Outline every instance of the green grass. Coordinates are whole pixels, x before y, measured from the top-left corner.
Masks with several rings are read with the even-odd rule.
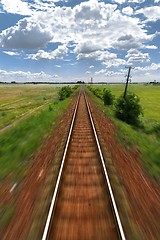
[[[159,121],[160,123],[160,86],[149,85],[141,84],[129,84],[128,87],[128,91],[133,92],[138,95],[140,99],[140,103],[142,106],[144,114],[144,118],[149,122],[154,122]],[[113,94],[117,97],[123,94],[125,86],[124,84],[108,84],[106,85],[97,85],[96,87],[103,89],[104,87],[111,90]]]
[[[160,87],[158,86],[130,85],[129,90],[136,93],[140,98],[142,108],[145,108],[144,115],[142,120],[145,124],[145,130],[143,129],[134,128],[131,126],[115,118],[114,111],[114,106],[104,106],[103,102],[92,94],[90,93],[92,97],[103,111],[113,122],[117,128],[117,139],[125,148],[129,148],[135,147],[139,149],[141,156],[143,165],[147,172],[154,178],[158,181],[160,180],[160,139],[158,135],[153,131],[147,131],[146,129],[153,128],[156,124],[160,124]],[[111,89],[113,93],[117,96],[123,93],[124,85],[106,85],[105,87]],[[101,89],[105,86],[100,86]],[[151,107],[147,104],[150,103]]]
[[[15,207],[13,206],[9,206],[11,207],[3,208],[5,207],[0,207],[0,228],[3,227],[8,224],[8,223],[12,217],[14,213],[15,209]]]
[[[23,115],[25,115],[33,110],[37,110],[39,111],[38,107],[42,106],[46,107],[47,103],[50,103],[57,98],[58,94],[58,88],[51,86],[50,87],[45,85],[44,85],[43,89],[41,86],[37,85],[31,85],[33,86],[27,85],[17,85],[13,87],[14,86],[8,85],[9,86],[2,85],[4,86],[0,86],[1,95],[0,96],[0,129],[10,124]]]
[[[19,178],[24,175],[26,165],[31,156],[42,142],[45,137],[49,135],[58,118],[64,111],[68,105],[70,100],[66,99],[65,101],[56,101],[51,104],[49,104],[47,109],[41,111],[33,116],[30,117],[26,120],[22,121],[10,130],[1,135],[0,142],[0,179],[5,178],[9,173],[13,173],[15,179]]]

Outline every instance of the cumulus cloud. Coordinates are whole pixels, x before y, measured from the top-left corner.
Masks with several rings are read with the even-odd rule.
[[[144,14],[148,21],[158,21],[156,20],[160,19],[160,6],[150,6],[152,7],[148,7],[141,9],[137,10],[136,13],[137,14],[141,13]]]
[[[138,18],[122,14],[117,8],[117,4],[107,4],[103,2],[99,2],[96,0],[91,0],[86,2],[82,2],[74,7],[55,7],[50,10],[41,12],[36,12],[30,17],[22,19],[14,26],[2,31],[0,35],[0,47],[10,49],[31,49],[42,48],[49,42],[67,44],[71,42],[76,45],[75,52],[77,55],[82,54],[90,54],[99,50],[115,48],[120,49],[126,49],[142,47],[147,42],[151,40],[155,36],[154,34],[150,35],[146,31]],[[124,8],[123,11],[131,15],[131,8]],[[79,55],[79,59],[84,56]],[[46,4],[46,1],[42,2]]]
[[[0,46],[1,48],[10,49],[34,49],[42,47],[52,39],[52,36],[49,30],[49,29],[46,28],[42,22],[38,22],[32,21],[32,18],[25,18],[21,20],[20,20],[17,25],[14,26],[2,31],[0,34]]]
[[[156,64],[158,63],[152,63],[151,65],[143,67],[135,67],[135,70],[138,71],[153,71],[160,70],[160,63]]]
[[[143,53],[136,49],[130,49],[125,57],[128,58],[128,63],[138,62],[143,63],[141,62],[146,62],[150,61],[150,57],[148,53]]]
[[[123,7],[122,12],[125,14],[131,16],[133,13],[133,8],[132,8],[129,6],[124,8]]]
[[[55,6],[55,2],[59,2],[59,0],[40,0],[42,1],[36,0],[31,1],[17,0],[1,0],[1,3],[3,10],[4,11],[8,13],[17,14],[26,16],[26,15],[30,16],[36,13],[37,12],[51,11]]]
[[[122,65],[126,65],[126,60],[117,58],[115,59],[107,60],[102,63],[106,66],[106,68],[114,67],[118,67]]]
[[[114,53],[110,53],[109,51],[101,50],[97,50],[99,51],[96,51],[88,53],[79,53],[77,56],[77,60],[88,59],[92,59],[100,61],[104,61],[115,58],[118,56]]]
[[[35,82],[33,81],[42,82],[52,82],[56,80],[56,79],[59,80],[60,78],[57,74],[53,75],[47,74],[44,72],[43,71],[39,72],[33,72],[27,71],[29,72],[19,71],[10,71],[0,70],[1,80],[1,81],[8,82],[14,81],[19,82]]]
[[[30,10],[29,5],[28,3],[20,0],[1,0],[1,5],[2,3],[3,10],[9,13],[15,14],[26,15],[31,15],[32,11]]]
[[[51,60],[58,59],[62,59],[65,54],[67,54],[68,50],[67,46],[65,44],[63,45],[58,46],[58,48],[53,51],[49,52],[43,51],[45,50],[40,50],[35,54],[28,54],[28,57],[26,58],[36,60],[46,59]]]
[[[89,54],[96,51],[100,50],[101,48],[100,46],[94,43],[90,40],[88,40],[90,41],[82,42],[78,44],[77,45],[74,50],[75,53],[80,54],[78,53],[85,54]]]
[[[95,67],[92,65],[88,67],[90,68],[90,69]]]

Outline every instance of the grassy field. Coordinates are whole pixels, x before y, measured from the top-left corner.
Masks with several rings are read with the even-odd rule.
[[[19,184],[22,179],[27,173],[27,167],[35,151],[40,147],[44,140],[46,138],[50,135],[59,118],[63,113],[67,107],[71,99],[71,97],[59,102],[58,90],[63,86],[43,85],[15,85],[11,85],[0,85],[1,94],[0,95],[0,187],[6,184],[12,187],[14,183]],[[0,204],[0,229],[7,225],[12,217],[16,207],[10,202],[7,204]]]
[[[17,85],[19,84],[13,85],[14,84],[10,85],[0,85],[0,89],[1,93],[0,98],[0,130],[9,125],[18,119],[22,117],[24,117],[42,108],[44,108],[57,97],[57,92],[56,88],[51,85]]]
[[[22,178],[25,172],[25,168],[31,156],[38,147],[42,143],[44,138],[49,135],[53,128],[58,118],[64,111],[67,107],[69,103],[70,99],[67,99],[63,101],[58,101],[58,94],[59,88],[49,85],[30,85],[18,85],[14,86],[9,85],[5,86],[1,86],[0,89],[2,94],[0,98],[1,120],[1,124],[2,130],[6,124],[10,124],[13,120],[17,123],[1,133],[0,131],[0,180],[3,180],[8,174],[12,173],[13,181],[17,180]],[[16,122],[16,119],[20,117],[22,113],[26,114],[36,108],[46,105],[44,107],[40,108],[32,114],[27,116],[27,118],[22,118],[20,121]]]
[[[135,85],[132,84],[128,86],[128,91],[136,93],[139,96],[141,105],[143,110],[144,116],[141,117],[141,120],[144,125],[144,128],[135,128],[115,118],[114,110],[114,106],[109,106],[111,107],[104,106],[103,101],[92,95],[92,96],[96,102],[104,112],[108,116],[109,116],[114,123],[117,127],[117,138],[126,148],[130,148],[134,146],[137,146],[141,154],[142,162],[145,168],[150,175],[159,181],[160,179],[160,135],[158,130],[156,133],[155,128],[156,126],[160,126],[160,86],[144,85],[143,84]],[[124,91],[124,85],[112,85],[106,84],[108,85],[104,85],[98,86],[100,85],[92,86],[94,87],[103,89],[104,87],[111,90],[114,95],[118,98]]]
[[[160,86],[149,85],[139,84],[140,85],[134,84],[129,84],[128,87],[128,91],[133,92],[138,95],[140,99],[140,103],[142,106],[144,115],[144,119],[149,122],[154,122],[159,121],[160,123]],[[123,94],[125,85],[119,84],[108,84],[106,85],[100,85],[102,86],[97,85],[96,87],[104,88],[105,87],[111,90],[113,94],[117,97]]]

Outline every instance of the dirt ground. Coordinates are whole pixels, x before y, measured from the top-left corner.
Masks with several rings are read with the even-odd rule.
[[[116,171],[124,187],[126,195],[127,201],[129,204],[134,221],[144,236],[144,239],[149,240],[158,240],[160,235],[160,186],[152,180],[150,179],[141,166],[140,154],[136,148],[131,151],[125,150],[120,144],[116,142],[116,128],[112,123],[95,105],[91,100],[92,113],[93,112],[95,121],[98,126],[99,130],[104,141],[108,152],[110,155]],[[4,231],[0,233],[0,239],[7,240],[15,239],[26,240],[26,236],[31,224],[32,215],[39,195],[40,190],[45,180],[51,165],[54,160],[54,156],[57,150],[63,136],[72,113],[74,103],[72,103],[61,120],[52,135],[45,141],[43,145],[34,156],[29,167],[27,176],[17,189],[11,193],[9,191],[9,186],[3,184],[0,193],[0,200],[7,204],[12,201],[16,207],[15,214],[7,227]]]

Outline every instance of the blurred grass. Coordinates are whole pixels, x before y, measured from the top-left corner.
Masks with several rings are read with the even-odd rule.
[[[70,101],[68,98],[64,101],[56,101],[52,103],[48,104],[48,108],[40,111],[27,119],[23,120],[10,130],[6,132],[0,136],[0,180],[4,179],[9,173],[13,173],[15,179],[22,177],[25,172],[25,167],[27,162],[38,147],[43,141],[45,137],[50,134],[58,118],[64,111],[67,107]]]
[[[7,207],[0,207],[0,228],[6,226],[12,217],[14,213],[15,209],[15,206],[8,206],[10,207],[5,208]]]
[[[160,139],[158,134],[154,131],[148,131],[148,129],[154,128],[156,124],[160,124],[160,86],[132,85],[130,85],[129,90],[136,93],[140,98],[140,102],[144,111],[144,116],[142,120],[144,124],[145,129],[141,129],[135,128],[115,118],[114,111],[114,106],[104,106],[103,101],[96,97],[91,93],[89,93],[102,110],[112,121],[116,125],[117,129],[117,140],[127,149],[129,149],[136,146],[141,154],[142,163],[147,172],[154,178],[158,181],[160,180]],[[105,87],[111,89],[112,91],[117,97],[122,94],[124,89],[124,85],[109,85],[97,86],[96,87],[104,88]],[[148,104],[150,101],[150,107]]]

